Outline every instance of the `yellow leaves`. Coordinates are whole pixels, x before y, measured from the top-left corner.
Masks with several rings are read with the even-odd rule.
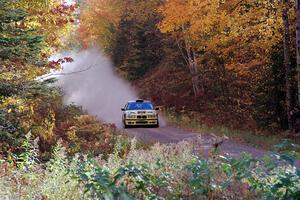
[[[38,133],[41,138],[45,141],[52,141],[53,139],[54,134],[53,130],[55,126],[55,114],[53,110],[49,110],[47,117],[43,119],[43,122],[39,128],[40,129]]]
[[[56,0],[20,0],[18,1],[17,1],[13,4],[14,8],[20,8],[20,7],[27,10],[31,12],[38,12],[42,10],[44,11],[48,11],[50,8],[50,7],[55,5],[56,4],[60,3],[60,1]]]
[[[76,135],[76,126],[71,126],[66,133],[68,139],[72,141],[79,139],[78,138]]]
[[[176,31],[189,23],[192,17],[190,8],[186,1],[178,0],[173,0],[171,1],[167,1],[159,10],[162,15],[163,15],[164,19],[159,25],[160,30],[164,33]]]
[[[4,99],[0,105],[0,107],[5,108],[6,108],[6,109],[8,113],[15,112],[20,113],[25,111],[26,109],[25,103],[24,99],[17,98],[11,97],[7,97],[9,98]]]
[[[162,32],[170,32],[174,31],[179,30],[184,26],[189,28],[191,34],[197,34],[201,29],[201,32],[206,32],[211,29],[213,24],[217,21],[220,22],[220,20],[217,20],[218,14],[217,16],[219,5],[219,1],[215,0],[209,1],[189,0],[185,1],[179,0],[172,0],[166,2],[164,6],[159,9],[160,13],[162,14],[164,18],[162,22],[161,22],[159,26]]]
[[[220,27],[225,21],[220,18],[224,18],[223,12],[220,8],[220,2],[216,0],[208,1],[204,1],[194,0],[195,4],[192,5],[194,6],[189,9],[191,9],[193,18],[192,19],[191,28],[192,34],[203,33],[209,33],[218,26]]]
[[[27,81],[31,81],[35,79],[36,79],[36,77],[43,75],[49,72],[49,69],[34,65],[28,64],[24,64],[20,66],[18,66],[18,64],[13,63],[8,67],[4,69],[3,70],[0,75],[0,81],[9,83],[13,83],[18,84],[16,83],[24,82],[25,85]]]
[[[74,30],[75,26],[69,22],[74,17],[75,11],[73,8],[69,8],[65,6],[62,6],[62,1],[58,0],[20,0],[13,4],[13,7],[16,8],[22,9],[28,13],[26,21],[25,26],[29,28],[38,30],[39,34],[45,37],[45,43],[43,51],[45,53],[54,53],[59,48],[64,46],[63,35],[65,39],[70,33]]]
[[[66,134],[68,140],[72,142],[72,144],[70,147],[70,153],[74,153],[79,151],[79,150],[83,152],[87,150],[92,151],[97,154],[100,152],[103,153],[112,151],[112,142],[113,136],[110,127],[99,122],[94,116],[86,115],[81,115],[72,120],[75,120],[69,123],[74,125],[69,126]]]
[[[30,112],[31,115],[34,114],[34,106],[32,105],[29,106],[30,110],[29,108]]]
[[[109,51],[111,47],[114,37],[113,37],[115,33],[114,30],[119,24],[121,19],[121,14],[122,14],[121,10],[123,6],[123,2],[119,0],[89,0],[83,8],[82,7],[80,18],[80,27],[78,32],[80,38],[84,45],[84,46],[88,46],[96,42],[107,51]]]
[[[216,44],[220,45],[220,42],[227,42],[227,38],[229,29],[229,22],[230,17],[226,14],[226,10],[222,8],[223,4],[218,0],[190,0],[184,1],[176,0],[172,0],[167,2],[164,6],[159,9],[164,18],[162,22],[159,25],[160,31],[165,32],[175,33],[181,32],[181,36],[192,40],[193,46],[195,48],[201,49],[206,46],[210,46],[213,48],[212,44]],[[223,34],[223,38],[219,37]]]
[[[39,137],[42,141],[50,142],[54,140],[55,138],[54,130],[56,121],[56,116],[54,110],[51,109],[53,108],[45,108],[45,110],[41,110],[39,103],[36,102],[28,105],[29,108],[22,118],[20,118],[21,125],[23,129],[28,131],[30,130],[35,137]]]
[[[77,130],[77,132],[86,132],[92,134],[100,134],[104,132],[104,128],[103,127],[97,120],[94,116],[86,115],[82,115],[76,118],[77,124],[75,125]]]
[[[163,21],[159,23],[159,27],[162,32],[175,34],[182,39],[187,40],[188,39],[193,48],[200,50],[205,49],[206,52],[214,52],[224,59],[228,59],[227,64],[228,68],[240,71],[241,66],[248,68],[257,64],[257,60],[261,59],[260,65],[265,62],[266,58],[274,45],[281,41],[282,35],[280,29],[282,25],[280,6],[277,2],[270,2],[266,0],[259,1],[249,0],[242,1],[238,0],[226,0],[222,1],[216,0],[168,0],[159,10],[163,17]],[[247,62],[249,67],[245,67]],[[240,62],[241,58],[245,61]],[[251,56],[248,55],[251,51]]]
[[[12,118],[17,120],[18,126],[22,131],[26,132],[31,131],[35,137],[40,137],[44,141],[52,141],[54,138],[54,130],[55,126],[56,118],[54,110],[50,106],[46,107],[42,104],[42,100],[40,99],[29,100],[24,98],[13,97],[9,97],[1,100],[0,108],[5,109],[8,114],[8,119]]]

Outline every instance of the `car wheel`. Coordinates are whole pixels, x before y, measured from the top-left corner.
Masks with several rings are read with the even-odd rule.
[[[127,125],[124,123],[123,122],[123,126],[125,129],[130,127],[128,126],[130,125]]]
[[[159,120],[156,125],[152,126],[155,128],[159,128]]]

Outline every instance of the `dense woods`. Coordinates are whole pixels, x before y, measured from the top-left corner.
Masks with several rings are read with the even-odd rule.
[[[300,129],[300,12],[299,1],[283,0],[279,1],[261,0],[79,0],[65,2],[60,0],[0,0],[0,199],[232,199],[300,199],[300,173],[299,169],[300,147],[297,143]],[[97,46],[114,62],[116,74],[129,81],[137,90],[140,97],[152,100],[163,109],[165,116],[187,124],[189,129],[193,126],[214,128],[220,132],[209,135],[203,133],[174,144],[144,143],[128,136],[126,130],[120,129],[113,124],[105,124],[95,116],[91,116],[79,105],[64,103],[64,92],[56,83],[56,78],[49,78],[49,73],[62,69],[62,64],[72,62],[77,58],[63,57],[53,60],[52,56],[62,51],[86,49]],[[231,147],[237,151],[236,155],[227,154],[221,147],[228,136],[218,137],[226,132],[241,138],[244,133],[254,145],[263,144],[262,148],[273,150],[269,155],[252,155],[240,152],[239,148]],[[274,137],[278,142],[283,135],[296,140],[286,139],[273,147],[267,146],[267,140]]]
[[[74,105],[64,105],[63,100],[63,92],[57,87],[53,85],[55,79],[38,80],[38,77],[46,74],[55,69],[59,69],[61,63],[67,62],[71,62],[72,58],[67,57],[49,61],[49,57],[54,53],[65,48],[67,43],[70,32],[74,30],[74,23],[77,13],[77,6],[63,4],[59,1],[32,1],[22,0],[13,2],[8,0],[0,0],[0,42],[0,155],[9,158],[15,153],[23,151],[22,144],[26,138],[26,134],[30,133],[34,138],[39,137],[38,145],[42,153],[43,158],[48,159],[50,151],[59,139],[63,139],[65,145],[69,147],[67,152],[72,154],[81,151],[92,152],[96,154],[101,153],[110,152],[113,148],[112,144],[114,128],[111,129],[109,125],[105,126],[98,121],[94,116],[90,116],[83,112],[81,108]],[[106,140],[100,144],[98,140]]]
[[[236,0],[222,1],[175,0],[169,1],[158,0],[144,1],[120,1],[116,0],[100,1],[89,0],[84,3],[82,10],[80,27],[78,31],[80,40],[84,46],[95,44],[100,45],[109,56],[113,59],[118,70],[126,77],[136,83],[145,97],[154,99],[158,104],[174,107],[178,110],[195,111],[201,114],[199,120],[203,123],[211,124],[212,122],[236,128],[262,128],[266,130],[293,129],[296,121],[291,119],[291,111],[298,105],[296,43],[296,21],[293,2],[287,1],[278,1],[258,0],[240,1]]]

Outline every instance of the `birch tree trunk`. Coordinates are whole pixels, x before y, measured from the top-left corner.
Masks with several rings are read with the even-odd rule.
[[[196,54],[194,50],[192,50],[192,56],[191,71],[190,69],[192,77],[193,89],[195,96],[198,96],[200,93],[199,76],[198,72],[198,68]]]
[[[176,42],[179,49],[189,69],[192,79],[193,92],[195,96],[199,96],[201,94],[199,93],[204,93],[204,87],[202,83],[200,88],[199,80],[198,67],[197,60],[197,56],[195,51],[191,44],[189,37],[184,37],[182,41],[180,43],[180,40],[176,38]],[[184,25],[182,25],[182,29],[183,33],[186,32],[186,29]]]
[[[283,3],[282,17],[284,25],[283,41],[284,51],[284,64],[286,75],[286,106],[287,112],[288,126],[289,130],[292,130],[292,123],[291,116],[292,104],[291,99],[292,101],[291,94],[291,66],[290,47],[290,39],[289,20],[289,11],[290,9],[289,0],[284,0]]]
[[[187,40],[189,39],[185,39],[184,43],[185,47],[187,64],[189,68],[190,73],[192,77],[192,82],[194,95],[197,96],[200,94],[199,80],[198,76],[198,67],[196,58],[196,54],[192,47],[191,48],[190,41]]]

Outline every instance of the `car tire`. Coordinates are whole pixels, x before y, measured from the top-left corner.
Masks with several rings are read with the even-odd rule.
[[[126,125],[124,121],[123,124],[124,129],[129,128],[129,125]]]
[[[157,124],[152,127],[156,128],[159,128],[159,121],[157,121]]]

